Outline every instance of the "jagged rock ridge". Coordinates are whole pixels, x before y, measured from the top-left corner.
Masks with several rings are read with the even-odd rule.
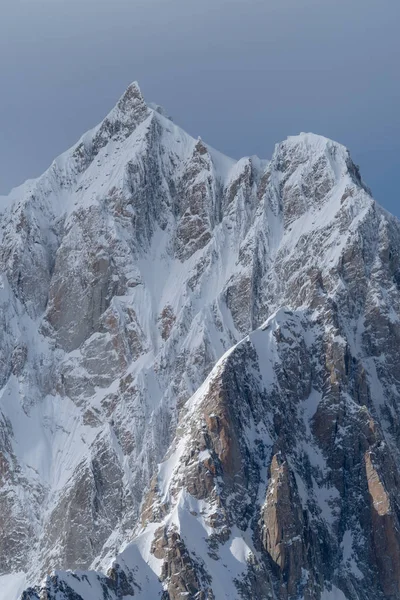
[[[375,203],[345,148],[320,136],[304,133],[278,144],[270,162],[253,157],[234,161],[184,133],[156,106],[146,104],[136,83],[132,84],[105,120],[54,162],[46,173],[0,199],[1,338],[0,355],[0,599],[90,600],[142,598],[360,600],[400,598],[399,469],[399,377],[400,223]]]

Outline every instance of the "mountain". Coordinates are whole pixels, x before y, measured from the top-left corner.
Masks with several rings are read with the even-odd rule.
[[[198,600],[359,600],[400,599],[400,222],[374,202],[346,148],[321,136],[302,133],[277,145],[270,162],[253,157],[233,161],[178,128],[160,107],[146,103],[134,82],[104,120],[55,161],[44,174],[0,198],[0,600],[179,600],[186,597]]]

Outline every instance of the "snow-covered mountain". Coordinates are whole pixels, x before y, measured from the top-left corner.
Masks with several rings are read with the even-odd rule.
[[[355,600],[400,599],[400,223],[376,204],[345,147],[320,136],[304,133],[278,144],[270,162],[254,157],[233,161],[183,132],[158,106],[145,104],[137,84],[132,84],[108,116],[38,177],[0,198],[0,600],[63,600],[198,599]]]

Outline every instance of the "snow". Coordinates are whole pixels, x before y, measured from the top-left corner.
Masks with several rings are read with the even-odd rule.
[[[96,430],[90,427],[82,426],[80,412],[70,399],[57,396],[47,396],[40,404],[34,405],[28,415],[17,402],[10,386],[0,393],[0,398],[3,414],[6,415],[12,425],[15,440],[14,451],[20,464],[25,466],[28,471],[35,473],[38,479],[46,485],[51,486],[55,495],[64,486],[85,454],[85,449],[95,438]]]
[[[207,146],[211,155],[211,158],[216,172],[221,182],[226,183],[231,179],[237,168],[238,162],[230,158],[218,151],[214,149],[209,146]]]
[[[204,461],[210,458],[211,458],[211,454],[210,454],[209,450],[204,450],[200,452],[199,453],[198,455],[199,461]],[[212,416],[211,414],[210,416]]]
[[[322,398],[322,393],[314,389],[313,389],[307,400],[304,402],[303,407],[304,415],[304,419],[306,426],[307,435],[311,435],[310,423],[316,412],[319,404]]]
[[[233,557],[238,561],[245,566],[248,560],[252,553],[252,552],[242,537],[237,536],[232,538],[230,544],[229,549]]]
[[[350,569],[351,573],[358,579],[363,579],[364,577],[358,566],[354,557],[354,550],[353,546],[354,542],[353,537],[353,532],[349,529],[344,532],[343,539],[341,545],[343,552],[343,560]]]
[[[212,587],[216,600],[232,600],[239,598],[237,589],[233,580],[242,576],[247,569],[247,560],[254,551],[252,550],[251,533],[241,532],[237,527],[233,527],[230,539],[218,548],[218,560],[213,559],[209,554],[209,547],[207,543],[208,536],[212,531],[210,527],[205,524],[205,515],[212,512],[212,507],[208,505],[208,511],[204,503],[197,500],[183,490],[179,496],[177,507],[171,522],[177,525],[186,546],[192,555],[199,558],[212,578]]]
[[[321,599],[322,600],[348,600],[344,594],[341,590],[334,586],[333,585],[331,590],[326,590],[326,589],[322,592]]]
[[[172,478],[180,464],[181,457],[188,441],[188,437],[182,437],[178,442],[176,448],[169,458],[165,460],[159,465],[158,474],[158,479],[161,499],[164,503],[168,497]]]
[[[137,484],[136,476],[147,455],[158,462],[168,446],[171,433],[159,435],[158,421],[163,417],[173,431],[177,417],[176,398],[189,398],[181,412],[180,430],[157,469],[158,502],[169,503],[168,513],[160,523],[151,523],[135,531],[118,522],[94,564],[102,569],[116,557],[110,555],[117,549],[119,562],[135,572],[135,579],[142,588],[139,598],[161,594],[161,562],[149,551],[158,526],[177,527],[191,553],[212,577],[215,600],[235,599],[238,593],[232,579],[243,575],[253,554],[252,533],[233,527],[228,541],[219,545],[217,562],[210,557],[207,540],[213,531],[206,519],[216,508],[212,501],[197,500],[179,485],[191,438],[181,430],[188,421],[195,427],[202,421],[198,411],[211,386],[238,348],[254,349],[260,371],[249,373],[259,379],[260,392],[271,393],[278,384],[276,372],[282,367],[276,333],[280,331],[290,345],[302,339],[311,353],[316,332],[305,329],[308,297],[302,306],[288,291],[294,279],[303,276],[307,287],[309,269],[318,265],[323,279],[333,285],[320,293],[334,297],[345,291],[345,283],[335,272],[344,252],[375,205],[365,190],[358,189],[349,206],[342,204],[344,192],[353,184],[347,170],[348,151],[342,146],[312,133],[291,137],[281,144],[271,162],[252,157],[236,161],[206,145],[205,166],[191,184],[211,181],[210,217],[213,238],[184,261],[173,254],[178,219],[175,193],[190,169],[198,142],[173,123],[157,105],[144,108],[135,122],[120,102],[107,116],[108,121],[121,124],[128,135],[111,135],[94,153],[93,144],[103,124],[86,133],[72,148],[57,158],[41,177],[13,190],[8,197],[0,197],[2,221],[1,244],[10,235],[10,253],[26,243],[19,233],[18,219],[29,219],[43,235],[53,257],[62,238],[74,229],[81,216],[99,210],[107,231],[97,240],[122,268],[113,278],[129,281],[123,295],[113,298],[110,307],[122,322],[128,309],[134,309],[137,326],[145,341],[143,349],[108,385],[95,384],[92,392],[73,398],[57,392],[62,365],[81,383],[91,379],[83,364],[86,351],[103,337],[112,345],[112,335],[97,331],[76,350],[68,353],[55,348],[55,340],[41,333],[43,314],[33,314],[16,298],[5,273],[0,275],[0,303],[8,326],[4,336],[12,349],[16,340],[26,343],[28,356],[23,375],[10,375],[0,393],[1,423],[12,432],[7,440],[28,486],[17,488],[17,497],[40,537],[52,511],[72,483],[80,465],[91,460],[94,440],[105,439],[123,472],[123,484],[127,495]],[[319,508],[319,517],[329,527],[335,523],[338,491],[327,484],[327,460],[312,438],[311,423],[323,396],[314,388],[308,397],[299,403],[298,412],[305,435],[294,450],[305,453],[315,473],[308,488],[298,473],[294,472],[303,507],[313,500]],[[305,170],[322,156],[327,158],[327,174],[332,180],[332,188],[320,202],[305,198],[288,225],[278,193],[283,175],[273,162],[284,148],[294,152],[299,162],[285,185],[301,187]],[[228,286],[246,276],[253,282],[257,273],[255,253],[269,275],[260,281],[266,293],[260,299],[269,317],[261,327],[248,335],[241,334],[226,301]],[[139,248],[132,223],[138,214],[134,202],[125,206],[125,215],[115,215],[112,205],[113,194],[135,198],[136,190],[129,175],[132,164],[142,173],[150,157],[159,167],[161,203],[154,218],[156,197],[149,193],[148,206],[138,208],[149,212],[151,235]],[[265,464],[260,465],[260,494],[265,492],[269,455],[276,438],[266,414],[264,423],[251,419],[243,427],[249,452],[255,453],[256,442],[264,442]],[[250,165],[256,182],[271,168],[271,185],[263,198],[256,198],[256,183],[248,197],[241,187],[232,204],[218,214],[214,204],[221,193],[240,180]],[[16,600],[22,589],[36,578],[43,565],[35,561],[28,581],[23,573],[0,577],[0,600]],[[76,576],[62,572],[62,577],[88,600],[98,596],[99,574],[89,570]],[[385,403],[385,392],[379,379],[376,359],[362,357],[376,410]],[[356,577],[361,576],[354,557],[352,531],[346,531],[343,541],[344,561]],[[380,309],[385,304],[392,325],[400,319],[385,290],[375,291],[370,298]],[[335,344],[354,343],[353,354],[360,350],[365,327],[360,316],[354,337],[335,336]],[[128,457],[117,435],[118,426],[134,433],[135,451]],[[175,322],[167,341],[161,335],[160,314],[168,306]],[[83,266],[81,238],[76,237],[76,246],[68,258],[79,274]],[[99,424],[85,425],[83,416],[88,408],[99,416]],[[28,487],[39,488],[45,499],[39,507],[35,505]],[[323,600],[344,600],[341,590],[323,591]],[[216,366],[205,379],[197,356]],[[291,282],[281,280],[277,273],[290,273],[289,265],[298,260]],[[108,414],[103,405],[117,397],[119,406]],[[200,462],[210,459],[210,449],[204,449],[193,459]],[[126,380],[132,383],[128,399],[121,391]],[[178,360],[186,365],[178,382],[176,374]],[[86,150],[84,165],[76,155],[81,145]],[[347,210],[346,227],[341,226],[342,211]],[[6,364],[11,355],[4,343]],[[129,89],[140,92],[136,82]],[[56,225],[63,233],[56,239]],[[140,480],[143,490],[150,481]]]
[[[0,575],[0,600],[18,600],[25,588],[26,588],[27,582],[25,573],[14,573],[7,575]]]

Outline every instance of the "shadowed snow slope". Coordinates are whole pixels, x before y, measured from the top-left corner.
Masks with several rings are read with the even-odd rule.
[[[0,600],[58,600],[201,599],[352,600],[400,599],[400,355],[400,223],[376,204],[345,147],[320,136],[302,133],[277,145],[270,162],[253,157],[233,161],[183,132],[158,105],[147,105],[134,82],[103,122],[57,159],[43,175],[0,198]]]

